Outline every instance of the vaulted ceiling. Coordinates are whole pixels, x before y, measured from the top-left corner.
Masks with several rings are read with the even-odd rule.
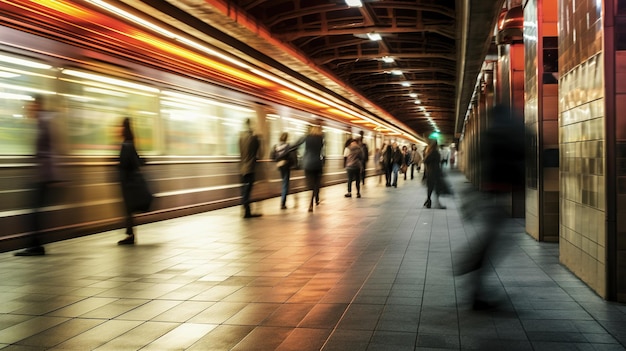
[[[362,6],[348,6],[345,0],[168,0],[168,6],[173,6],[246,44],[256,52],[261,53],[348,100],[380,115],[423,139],[437,129],[450,141],[461,132],[463,120],[472,97],[480,69],[492,42],[493,29],[504,0],[362,0]],[[148,0],[123,0],[129,4],[141,3],[161,10],[162,17],[171,14],[172,9],[163,6],[164,1]],[[372,40],[371,34],[380,34],[380,40]]]

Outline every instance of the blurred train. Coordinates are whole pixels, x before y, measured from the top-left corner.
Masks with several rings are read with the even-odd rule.
[[[127,116],[132,119],[139,153],[146,161],[144,172],[156,196],[151,212],[138,215],[137,223],[145,223],[240,204],[240,189],[238,136],[246,119],[250,119],[256,132],[262,136],[265,158],[260,161],[253,199],[258,200],[278,196],[280,192],[280,180],[274,164],[268,157],[271,146],[277,143],[280,133],[287,130],[293,142],[304,134],[309,124],[322,124],[326,142],[326,163],[323,180],[325,186],[346,181],[342,155],[345,141],[363,129],[371,153],[370,158],[386,137],[372,128],[362,128],[294,104],[285,104],[259,89],[257,94],[216,79],[214,75],[191,72],[183,61],[178,69],[171,63],[160,65],[157,57],[153,61],[127,58],[128,48],[108,46],[79,38],[71,40],[52,31],[42,23],[28,26],[38,19],[18,18],[4,4],[0,9],[0,122],[0,252],[25,246],[32,212],[30,201],[34,179],[34,160],[35,120],[27,116],[26,106],[35,93],[45,96],[45,108],[54,114],[53,125],[59,183],[43,213],[46,230],[42,238],[44,242],[56,241],[122,227],[123,215],[116,168],[120,142],[119,128],[122,118]],[[306,190],[302,170],[292,173],[291,192]],[[374,162],[369,161],[368,174],[373,172]]]

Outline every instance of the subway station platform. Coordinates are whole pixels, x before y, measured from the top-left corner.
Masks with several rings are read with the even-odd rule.
[[[558,244],[537,242],[524,233],[523,220],[508,219],[498,251],[506,254],[490,264],[489,285],[499,300],[497,308],[478,311],[472,309],[471,275],[455,276],[452,270],[458,262],[457,254],[474,246],[478,230],[475,222],[463,219],[460,212],[462,196],[443,199],[448,209],[424,209],[425,190],[419,180],[400,180],[397,188],[386,188],[376,177],[368,178],[360,198],[344,198],[345,184],[321,189],[321,204],[311,213],[307,212],[309,192],[289,196],[286,210],[280,210],[278,198],[255,203],[255,208],[263,217],[243,220],[240,206],[139,226],[136,246],[116,246],[116,242],[123,237],[123,229],[46,245],[46,257],[15,257],[11,251],[0,255],[0,348],[7,350],[395,350],[626,350],[626,306],[604,301],[558,262]],[[452,172],[449,177],[456,190],[467,187],[462,176]]]

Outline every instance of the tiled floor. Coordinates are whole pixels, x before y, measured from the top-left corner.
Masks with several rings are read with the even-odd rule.
[[[625,350],[626,341],[626,306],[603,301],[558,263],[558,245],[538,242],[524,234],[521,220],[509,220],[503,233],[505,258],[494,262],[488,282],[502,303],[498,309],[477,312],[471,309],[470,276],[453,276],[453,268],[461,252],[475,244],[476,226],[460,219],[460,198],[446,200],[447,210],[421,208],[426,193],[418,181],[400,181],[398,189],[380,186],[375,178],[368,179],[361,199],[343,197],[345,185],[322,189],[322,204],[309,214],[304,194],[289,196],[288,210],[280,211],[278,198],[256,204],[263,217],[244,220],[238,207],[139,226],[137,246],[121,248],[114,243],[123,236],[121,230],[47,245],[46,257],[15,257],[10,253],[0,254],[0,344],[6,350],[426,350]],[[450,177],[458,190],[464,182],[458,174]]]

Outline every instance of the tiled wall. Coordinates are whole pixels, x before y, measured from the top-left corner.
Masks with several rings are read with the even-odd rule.
[[[524,7],[524,23],[525,69],[525,95],[524,118],[527,130],[534,142],[528,143],[526,152],[527,158],[525,225],[527,233],[537,240],[539,240],[540,231],[539,224],[539,218],[540,214],[538,180],[539,174],[538,164],[537,135],[539,131],[538,119],[540,119],[539,112],[539,91],[538,78],[539,74],[538,37],[538,29],[537,6],[538,0],[528,0]]]
[[[617,235],[616,239],[617,253],[617,261],[616,274],[619,278],[616,283],[617,295],[618,301],[626,302],[626,46],[625,50],[616,52],[616,119],[617,129],[616,127],[617,139],[616,153],[617,181],[618,186],[617,193]]]
[[[560,258],[563,263],[601,296],[606,297],[606,245],[605,206],[606,202],[605,175],[605,137],[604,62],[602,50],[603,31],[601,17],[601,3],[597,1],[587,1],[559,0],[559,99],[560,187]]]

